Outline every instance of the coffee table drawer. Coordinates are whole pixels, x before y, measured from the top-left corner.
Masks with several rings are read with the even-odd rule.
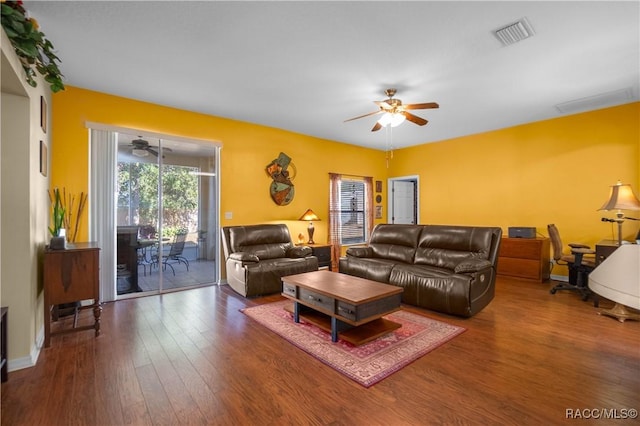
[[[315,306],[323,309],[329,312],[334,313],[335,305],[335,299],[327,296],[310,291],[304,288],[299,288],[299,299],[302,303]]]
[[[369,317],[395,310],[401,305],[401,294],[397,294],[383,299],[374,301],[360,305],[353,305],[343,301],[338,300],[337,314],[352,321],[359,321]]]
[[[291,285],[286,283],[283,283],[283,293],[294,298],[297,298],[297,290],[296,292],[297,287],[295,285]]]

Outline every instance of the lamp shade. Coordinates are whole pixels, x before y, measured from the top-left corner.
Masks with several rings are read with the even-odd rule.
[[[631,185],[627,184],[622,184],[619,180],[616,185],[612,185],[608,201],[598,210],[640,210],[640,202],[632,190]]]
[[[636,309],[640,309],[640,245],[632,244],[624,244],[619,247],[589,274],[589,288],[594,292],[616,303],[613,309],[600,311],[601,314],[614,317],[622,322],[626,319],[640,319],[640,315],[627,310],[626,306]]]
[[[310,209],[308,209],[299,219],[299,220],[304,221],[317,221],[321,219]]]

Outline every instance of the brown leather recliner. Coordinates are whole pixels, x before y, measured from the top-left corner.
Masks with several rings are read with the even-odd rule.
[[[226,261],[226,271],[228,284],[237,292],[246,297],[251,297],[282,292],[281,277],[296,274],[318,270],[318,259],[313,255],[310,247],[302,246],[295,246],[292,241],[287,226],[283,224],[263,224],[257,225],[222,227],[222,234],[223,249]]]
[[[380,224],[373,230],[368,247],[354,247],[347,250],[346,256],[339,260],[339,272],[403,287],[402,302],[440,312],[467,317],[474,315],[485,307],[494,298],[497,261],[502,232],[500,227],[479,227],[432,225],[404,225]]]

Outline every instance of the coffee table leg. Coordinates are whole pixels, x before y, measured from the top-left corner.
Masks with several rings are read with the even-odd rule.
[[[337,320],[335,317],[331,317],[331,338],[332,342],[337,342],[338,340],[338,325]]]
[[[299,315],[300,313],[300,304],[296,301],[294,301],[294,311],[293,318],[295,323],[299,323],[300,321]]]

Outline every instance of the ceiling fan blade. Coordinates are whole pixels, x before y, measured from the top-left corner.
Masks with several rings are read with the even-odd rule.
[[[391,104],[385,100],[386,101],[374,101],[374,103],[384,110],[388,110],[393,109],[394,105]]]
[[[439,108],[439,105],[435,102],[428,102],[430,103],[411,104],[405,105],[403,106],[405,110],[426,109]]]
[[[146,150],[155,156],[158,157],[158,152],[151,148],[147,148]]]
[[[378,122],[376,120],[376,122],[371,131],[373,132],[376,131],[380,130],[382,127],[382,125]]]
[[[403,114],[406,118],[408,120],[418,125],[422,126],[427,124],[428,122],[427,120],[407,112],[403,112]]]
[[[345,120],[344,122],[352,121],[358,119],[373,115],[378,114],[382,112],[382,110],[378,110],[380,111],[377,111],[366,114],[349,119]]]

